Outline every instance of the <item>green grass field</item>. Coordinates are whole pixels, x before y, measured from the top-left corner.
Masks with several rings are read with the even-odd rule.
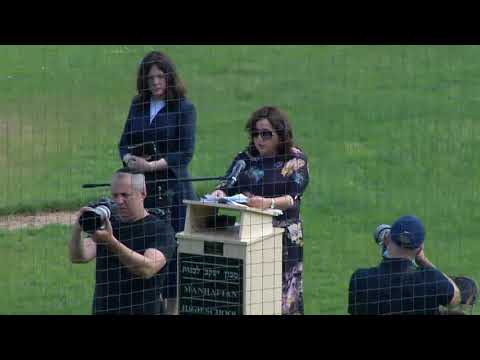
[[[423,220],[427,229],[426,255],[448,274],[468,274],[480,281],[478,229],[480,195],[477,185],[480,169],[475,157],[480,144],[480,47],[475,46],[43,46],[1,46],[0,55],[0,214],[39,211],[45,209],[74,209],[103,192],[81,189],[82,183],[108,181],[112,171],[120,166],[116,147],[135,88],[136,65],[149,49],[164,49],[175,61],[198,111],[198,140],[194,159],[190,167],[194,176],[221,175],[237,152],[245,146],[247,140],[243,127],[250,113],[263,104],[275,104],[287,110],[294,126],[296,142],[309,154],[311,178],[302,209],[306,229],[305,270],[306,312],[310,314],[346,314],[348,279],[357,267],[374,266],[379,260],[380,252],[373,242],[371,233],[378,223],[392,223],[400,215],[414,213]],[[2,293],[0,314],[80,314],[89,313],[93,282],[93,266],[70,265],[66,259],[69,230],[67,226],[50,226],[41,230],[0,231],[0,246],[7,259],[0,267]],[[197,193],[202,194],[214,187],[213,183],[196,183]]]
[[[0,231],[0,249],[3,259],[0,266],[0,314],[25,314],[29,315],[40,314],[90,314],[91,300],[93,295],[94,267],[93,263],[82,266],[75,266],[68,261],[68,253],[67,240],[70,236],[70,230],[67,226],[51,225],[38,230],[27,230],[12,232]]]

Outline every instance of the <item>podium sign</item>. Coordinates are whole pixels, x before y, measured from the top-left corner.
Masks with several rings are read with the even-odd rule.
[[[180,270],[179,275],[181,284],[179,296],[180,300],[179,308],[180,314],[226,315],[243,315],[242,281],[243,277],[243,260],[239,259],[232,259],[215,256],[195,255],[193,254],[179,253]]]
[[[178,275],[177,279],[178,309],[180,315],[216,315],[281,314],[282,262],[282,229],[272,227],[272,218],[276,213],[271,210],[262,211],[257,209],[221,204],[216,204],[185,200],[187,211],[185,231],[177,234],[178,244]],[[220,209],[232,210],[239,213],[240,221],[234,225],[221,228],[208,227],[208,219],[217,215]]]

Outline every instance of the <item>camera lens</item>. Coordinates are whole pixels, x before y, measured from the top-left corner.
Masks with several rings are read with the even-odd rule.
[[[104,221],[108,218],[110,218],[111,213],[110,208],[104,205],[101,205],[97,207],[96,206],[95,211],[101,216],[102,220],[103,221]]]
[[[79,220],[80,225],[84,231],[88,233],[92,233],[94,232],[102,226],[102,220],[100,216],[93,210],[89,210],[91,211],[85,211],[81,216]]]
[[[104,226],[106,218],[110,218],[111,213],[109,207],[102,205],[95,208],[91,208],[83,213],[79,219],[80,225],[84,231],[90,234],[102,228]]]
[[[385,224],[378,225],[374,232],[374,239],[377,244],[381,246],[382,244],[383,246],[384,238],[389,232],[391,228],[390,226]]]

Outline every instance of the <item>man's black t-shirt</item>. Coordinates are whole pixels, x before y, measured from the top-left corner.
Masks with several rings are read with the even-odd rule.
[[[163,310],[163,300],[166,283],[167,266],[163,267],[156,275],[148,279],[143,279],[133,273],[119,261],[119,257],[103,245],[97,245],[96,270],[96,282],[93,309],[94,314],[118,313],[123,314],[161,314]],[[150,214],[146,217],[133,223],[123,223],[113,216],[111,220],[113,232],[116,239],[130,249],[143,255],[146,249],[153,248],[163,253],[168,263],[172,258],[175,248],[175,237],[173,229],[169,223],[156,216]]]
[[[350,282],[348,312],[354,315],[414,314],[434,315],[438,312],[439,306],[449,304],[454,295],[454,288],[447,278],[438,270],[433,268],[417,268],[411,260],[396,258],[384,258],[378,267],[357,270],[352,276]]]

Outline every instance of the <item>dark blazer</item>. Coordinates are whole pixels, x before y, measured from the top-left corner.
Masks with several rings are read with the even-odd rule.
[[[144,101],[136,95],[132,102],[126,123],[119,144],[119,152],[121,160],[128,152],[127,147],[148,142],[156,142],[157,152],[153,160],[165,159],[169,165],[167,170],[146,174],[147,186],[147,192],[155,191],[152,187],[155,179],[172,179],[168,186],[173,200],[172,206],[182,206],[183,199],[195,199],[196,195],[191,182],[175,182],[174,179],[186,178],[190,177],[188,166],[193,156],[195,146],[196,128],[196,110],[194,105],[186,98],[167,101],[167,105],[159,112],[150,125],[150,103],[148,99]],[[175,226],[177,232],[179,226]],[[183,223],[180,227],[183,229]]]

